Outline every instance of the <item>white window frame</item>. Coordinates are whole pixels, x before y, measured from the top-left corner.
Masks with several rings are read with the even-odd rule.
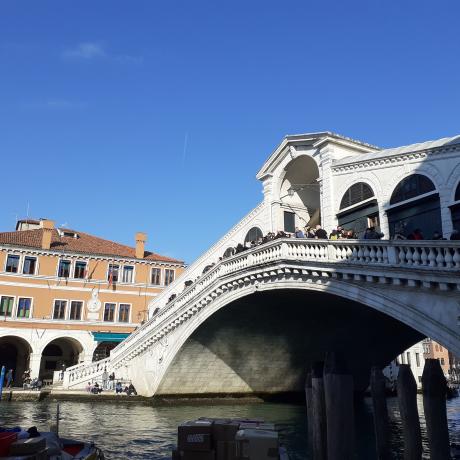
[[[116,311],[117,309],[116,322],[119,324],[129,324],[131,323],[132,315],[133,310],[132,303],[124,302],[120,302],[117,304]],[[120,305],[128,305],[130,309],[129,310],[129,314],[128,321],[126,322],[119,321]]]
[[[5,294],[1,294],[0,297],[0,301],[2,297],[12,297],[13,299],[13,304],[12,309],[11,316],[5,316],[4,314],[0,314],[0,320],[6,318],[15,318],[16,300],[16,295]]]
[[[116,284],[120,283],[120,274],[122,272],[122,268],[123,266],[121,263],[117,262],[108,262],[107,264],[106,277],[105,277],[107,282],[109,282],[110,265],[116,265],[119,267],[118,270],[118,277],[119,279],[116,281],[112,281],[112,283],[116,283]],[[112,302],[107,302],[110,303],[114,303]]]
[[[70,321],[75,322],[83,321],[83,317],[84,311],[85,302],[83,300],[79,299],[68,299],[68,308],[66,312],[66,320]],[[71,303],[74,302],[81,302],[82,306],[81,310],[80,319],[71,319]]]
[[[118,306],[117,302],[104,302],[103,304],[102,319],[102,323],[117,323]],[[105,319],[105,308],[106,304],[111,304],[115,305],[114,312],[114,317],[112,321],[106,320]]]
[[[164,269],[160,267],[151,267],[150,274],[150,284],[154,286],[162,286],[163,278]],[[154,269],[156,269],[160,271],[159,284],[156,284],[152,283],[152,273]]]
[[[54,298],[52,303],[51,320],[56,321],[63,321],[67,320],[68,310],[69,303],[69,299],[58,298]],[[57,301],[62,301],[66,302],[66,307],[65,314],[63,319],[59,318],[54,318],[54,314],[55,302]]]
[[[19,320],[23,320],[32,319],[33,317],[34,298],[29,296],[20,296],[18,295],[14,303],[14,317]],[[21,299],[30,299],[30,304],[29,317],[20,317],[18,316],[19,306],[19,300]]]
[[[24,254],[21,258],[21,262],[20,266],[21,270],[20,269],[20,274],[24,276],[35,276],[37,273],[38,267],[38,263],[39,259],[38,256]],[[36,261],[35,266],[34,273],[30,274],[26,274],[23,272],[24,268],[25,260],[27,257],[32,258],[34,258]]]
[[[7,252],[5,259],[4,270],[5,273],[9,273],[13,275],[21,275],[22,273],[22,264],[21,262],[22,256],[20,253],[12,252]],[[6,269],[9,255],[10,256],[15,256],[19,257],[18,266],[18,271],[16,272],[7,272]]]
[[[175,269],[171,268],[165,268],[164,271],[164,277],[163,282],[164,286],[168,286],[172,284],[176,279],[176,276]],[[173,275],[173,280],[167,284],[165,284],[166,280],[166,271],[169,270],[173,272],[174,276]]]
[[[73,261],[70,257],[68,258],[64,257],[60,257],[58,260],[57,266],[56,269],[56,277],[62,279],[70,279],[73,277],[71,277],[73,270]],[[59,272],[60,262],[62,261],[70,261],[69,276],[68,278],[61,276],[59,276]]]
[[[121,271],[121,279],[122,279],[121,283],[128,285],[135,284],[136,267],[135,264],[125,264],[121,265],[120,263]],[[127,282],[123,281],[125,267],[132,267],[132,280],[131,282]]]
[[[75,275],[76,264],[79,263],[85,263],[86,268],[85,269],[86,272],[88,272],[88,268],[89,264],[88,261],[80,259],[75,259],[77,260],[71,261],[71,274],[74,276],[70,277],[75,280],[84,280],[86,279],[85,275],[83,278],[76,278]]]

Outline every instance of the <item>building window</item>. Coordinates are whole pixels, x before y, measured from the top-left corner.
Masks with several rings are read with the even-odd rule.
[[[445,364],[445,362],[444,358],[440,358],[440,364],[443,365]]]
[[[105,303],[104,310],[104,321],[112,322],[114,321],[115,313],[115,308],[116,304],[114,303]]]
[[[130,305],[128,304],[119,304],[119,308],[118,321],[127,323],[129,322],[130,310]]]
[[[158,285],[162,284],[161,283],[161,269],[159,268],[152,268],[151,275],[151,284]]]
[[[134,267],[132,266],[124,266],[123,269],[123,275],[122,279],[123,283],[133,283],[134,279]]]
[[[262,239],[263,238],[263,234],[259,227],[252,227],[247,233],[244,241],[245,243],[249,243],[253,241],[256,242]]]
[[[12,315],[14,301],[14,297],[6,296],[2,296],[0,300],[0,316],[9,317],[13,316]]]
[[[341,201],[340,205],[340,209],[344,209],[359,203],[373,197],[374,195],[373,191],[369,185],[363,182],[359,182],[352,185],[345,193]]]
[[[68,278],[70,275],[71,262],[68,260],[60,260],[59,262],[58,273],[58,277]]]
[[[65,320],[66,315],[67,300],[55,300],[54,305],[53,315],[53,319]]]
[[[401,354],[401,364],[405,364],[405,359],[404,354]]]
[[[24,259],[23,270],[23,274],[27,274],[31,275],[35,274],[36,266],[36,261],[37,261],[36,257],[26,256]]]
[[[119,274],[119,265],[113,264],[109,264],[108,273],[108,279],[109,283],[114,283],[118,282]]]
[[[165,269],[165,276],[164,285],[166,286],[170,284],[174,281],[174,277],[175,273],[174,270],[170,269]]]
[[[17,315],[15,315],[19,318],[28,318],[30,317],[31,305],[31,298],[19,298],[18,300]]]
[[[286,211],[284,211],[284,230],[287,232],[294,233],[295,231],[295,213]]]
[[[82,261],[78,261],[75,263],[74,272],[74,278],[79,279],[84,279],[86,276],[86,271],[87,263]]]
[[[410,352],[408,352],[406,353],[407,359],[407,363],[410,367],[411,363]]]
[[[5,271],[7,272],[14,273],[18,273],[19,261],[20,257],[17,255],[8,255],[6,264],[6,268]]]
[[[418,367],[420,367],[420,358],[419,353],[415,353],[416,365]]]
[[[69,319],[72,320],[81,320],[81,318],[83,303],[82,301],[71,301],[70,306],[70,314]]]
[[[400,182],[399,183],[394,190],[390,199],[390,205],[396,204],[396,203],[404,201],[435,190],[435,186],[430,179],[423,175],[418,174],[414,174],[407,177]]]
[[[422,381],[422,377],[420,376],[418,376],[418,382],[421,383]]]

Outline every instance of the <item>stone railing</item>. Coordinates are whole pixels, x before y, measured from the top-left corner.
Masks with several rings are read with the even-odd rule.
[[[98,380],[102,375],[105,368],[109,373],[110,367],[110,357],[89,364],[81,363],[67,368],[64,374],[63,387],[69,389],[76,388],[80,388],[89,381]]]
[[[160,309],[158,313],[113,350],[111,354],[112,364],[124,360],[134,348],[144,350],[166,332],[179,326],[204,305],[208,303],[221,292],[230,287],[224,283],[233,275],[258,267],[271,266],[266,275],[276,276],[276,265],[284,261],[297,265],[298,269],[307,268],[320,270],[329,270],[330,275],[336,277],[341,276],[344,280],[373,281],[386,282],[390,279],[395,286],[405,283],[411,286],[438,287],[445,290],[454,287],[460,290],[460,242],[446,241],[398,241],[376,240],[325,240],[288,238],[276,240],[255,247],[221,261],[194,283],[186,288],[171,301],[167,302],[167,296],[163,292],[162,303],[154,302]],[[221,282],[223,287],[210,292],[210,287],[215,287]],[[261,279],[265,274],[260,274],[256,276]]]

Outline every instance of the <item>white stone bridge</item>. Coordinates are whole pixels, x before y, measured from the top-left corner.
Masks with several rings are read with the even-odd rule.
[[[394,148],[386,154],[374,147],[327,133],[286,138],[257,175],[264,185],[264,201],[252,211],[160,294],[150,305],[150,319],[112,351],[109,359],[89,365],[77,365],[67,370],[63,386],[80,389],[89,381],[100,378],[104,368],[115,373],[117,378],[130,379],[141,395],[238,394],[274,394],[301,390],[309,362],[323,358],[326,351],[339,350],[346,354],[358,388],[366,387],[371,364],[384,366],[407,347],[427,336],[439,342],[455,354],[460,355],[460,241],[393,240],[281,238],[264,243],[233,255],[231,248],[244,241],[257,240],[262,234],[282,228],[289,231],[291,226],[321,222],[329,229],[343,221],[358,234],[363,223],[378,225],[390,235],[400,228],[437,221],[446,237],[455,225],[456,194],[451,207],[446,197],[450,194],[447,186],[459,188],[451,174],[459,169],[460,148],[448,148],[443,167],[434,165],[429,148],[435,150],[437,162],[445,159],[437,151],[450,143],[418,144],[412,149],[425,153],[411,156]],[[399,172],[386,171],[386,188],[378,185],[376,165],[367,159],[353,182],[351,177],[344,180],[344,171],[353,171],[353,163],[360,163],[362,153],[375,155],[386,165],[392,164]],[[434,192],[429,190],[430,185],[417,177],[436,168],[443,187],[434,183]],[[334,180],[341,193],[334,197]],[[368,181],[362,171],[370,168]],[[368,184],[358,190],[353,184]],[[415,194],[403,194],[418,187]],[[405,185],[403,192],[398,189],[402,181]],[[374,194],[375,188],[381,191],[381,197]],[[334,161],[341,167],[334,170]],[[402,165],[406,174],[399,173]]]

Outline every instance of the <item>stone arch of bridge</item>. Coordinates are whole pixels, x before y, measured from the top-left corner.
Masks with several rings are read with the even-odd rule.
[[[447,340],[444,327],[434,321],[416,308],[417,299],[414,305],[402,302],[396,292],[394,296],[388,295],[388,288],[383,293],[371,288],[361,287],[356,285],[351,288],[348,283],[338,280],[330,280],[326,283],[318,282],[299,283],[293,280],[276,280],[275,282],[262,285],[258,287],[251,285],[241,287],[221,298],[216,299],[191,320],[184,324],[175,335],[174,340],[170,341],[168,349],[163,360],[157,381],[157,389],[168,372],[169,368],[184,345],[191,336],[214,315],[222,309],[246,297],[259,293],[269,293],[280,289],[296,291],[307,291],[326,294],[334,296],[338,299],[343,299],[353,302],[393,320],[395,325],[402,325],[413,332],[410,339],[404,343],[404,347],[400,349],[393,349],[393,355],[387,355],[388,362],[406,348],[426,336],[430,336],[435,340],[447,346],[454,344],[457,339]],[[391,349],[391,342],[395,340],[390,331],[387,345]]]
[[[15,386],[22,385],[22,375],[30,366],[30,357],[33,352],[32,344],[25,338],[21,337],[18,335],[7,335],[0,338],[0,367],[5,366],[6,370],[13,369],[13,377]]]

